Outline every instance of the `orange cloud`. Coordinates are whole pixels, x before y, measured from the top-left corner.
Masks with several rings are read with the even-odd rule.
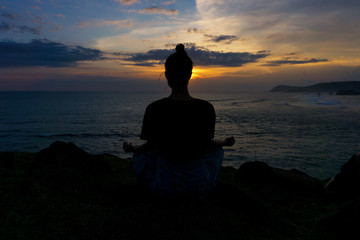
[[[167,1],[163,2],[163,4],[168,5],[175,3],[175,0],[171,0],[173,1]]]
[[[115,1],[120,3],[124,5],[130,5],[135,3],[139,1],[137,0],[115,0]]]

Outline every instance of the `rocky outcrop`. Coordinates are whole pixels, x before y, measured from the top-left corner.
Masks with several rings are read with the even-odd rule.
[[[304,193],[309,193],[320,194],[324,193],[324,187],[321,181],[315,178],[311,177],[304,173],[298,170],[294,169],[288,170],[272,167],[263,162],[254,161],[256,162],[248,162],[241,165],[235,176],[238,181],[241,181],[251,183],[267,185],[272,185],[278,188],[286,189],[288,191],[294,191]]]
[[[340,240],[344,239],[349,240],[356,240],[359,238],[359,234],[358,230],[360,214],[360,199],[349,202],[342,207],[333,215],[322,220],[319,225],[321,226],[319,230],[321,233],[317,239],[322,240]]]
[[[345,199],[343,200],[349,199],[360,198],[360,153],[356,153],[341,167],[341,171],[335,177],[333,181],[328,184],[327,189],[335,194],[338,199]]]
[[[289,86],[283,85],[277,86],[270,90],[270,92],[317,92],[315,93],[322,92],[336,92],[342,90],[351,90],[360,91],[360,81],[345,81],[343,82],[333,82],[321,83],[313,85],[300,87],[298,86]]]
[[[97,181],[111,174],[111,169],[107,163],[103,158],[103,156],[92,155],[84,151],[71,142],[68,143],[56,141],[47,148],[40,151],[37,155],[30,167],[32,175],[43,182],[54,187],[64,189],[76,188],[85,184],[88,186]]]
[[[359,154],[354,155],[344,166],[327,189],[342,199],[334,199],[331,194],[324,193],[322,182],[294,169],[288,170],[272,167],[262,162],[246,162],[237,170],[230,167],[223,167],[220,172],[219,183],[214,193],[214,197],[203,201],[195,201],[191,199],[177,199],[173,202],[166,199],[151,198],[148,194],[138,191],[131,165],[131,161],[107,154],[95,155],[87,153],[71,143],[57,142],[38,153],[12,153],[0,152],[0,205],[1,209],[0,232],[2,239],[17,239],[20,235],[26,239],[154,239],[321,239],[356,239],[358,222],[360,215],[359,191],[360,187],[360,165]]]
[[[71,142],[67,143],[64,142],[56,141],[47,148],[40,151],[37,157],[33,163],[33,168],[42,168],[44,167],[49,168],[53,167],[60,168],[73,168],[87,174],[106,174],[111,171],[108,165],[101,158],[94,155],[89,154],[81,149]]]

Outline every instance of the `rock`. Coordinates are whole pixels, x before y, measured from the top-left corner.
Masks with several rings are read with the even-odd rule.
[[[270,178],[272,174],[271,167],[269,167],[266,163],[257,161],[253,161],[255,162],[247,162],[241,165],[235,175],[235,178],[242,181],[246,181],[250,182],[259,183],[263,182],[269,178]]]
[[[100,180],[112,173],[110,167],[101,155],[92,155],[87,153],[76,146],[75,144],[56,141],[47,148],[42,150],[41,150],[31,167],[31,171],[36,178],[53,186],[61,188],[72,188],[82,186],[85,184],[89,185],[93,182]]]
[[[304,173],[298,170],[293,169],[291,170],[286,170],[272,167],[263,162],[254,161],[256,162],[248,162],[241,165],[237,172],[235,176],[236,179],[241,182],[241,181],[265,185],[271,185],[277,188],[284,188],[288,191],[297,191],[302,192],[319,194],[320,193],[324,193],[324,187],[321,181],[315,178],[311,177]]]
[[[322,240],[341,239],[354,240],[359,238],[358,228],[359,224],[360,212],[360,198],[347,204],[341,209],[333,215],[330,216],[322,220],[319,225],[319,236],[316,238]]]
[[[333,181],[328,184],[327,189],[328,190],[334,193],[337,198],[345,200],[352,199],[360,197],[360,153],[356,153],[341,167],[341,171],[335,177]]]
[[[70,142],[68,143],[56,141],[47,148],[40,151],[38,158],[34,161],[33,166],[38,168],[45,167],[49,167],[53,166],[59,168],[63,167],[72,168],[76,168],[77,170],[91,174],[100,174],[109,173],[110,169],[106,162],[99,156],[89,154],[76,146],[75,144]]]
[[[235,210],[253,217],[256,218],[260,218],[268,213],[267,209],[257,201],[244,193],[232,185],[224,183],[219,183],[216,187],[214,192],[214,196],[218,201],[222,205],[231,209],[235,211]]]
[[[0,155],[0,168],[3,168],[9,170],[13,170],[15,169],[14,162],[14,153],[10,152],[2,152]]]

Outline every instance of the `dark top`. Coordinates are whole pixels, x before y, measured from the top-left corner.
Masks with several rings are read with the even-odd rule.
[[[215,121],[215,114],[214,107],[208,101],[197,99],[192,99],[184,101],[179,101],[168,98],[164,98],[150,104],[146,109],[144,117],[141,135],[141,139],[147,140],[150,145],[166,157],[176,160],[190,160],[203,155],[210,146],[211,139],[214,139]]]

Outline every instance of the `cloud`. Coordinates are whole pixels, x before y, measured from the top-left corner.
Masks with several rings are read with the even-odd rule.
[[[208,66],[212,65],[215,66],[238,67],[243,65],[249,63],[257,62],[259,59],[267,57],[270,53],[262,51],[255,54],[247,52],[225,52],[211,51],[205,48],[197,47],[194,45],[186,49],[188,55],[192,58],[195,65],[200,66]],[[145,66],[152,66],[155,64],[162,64],[165,60],[170,54],[174,53],[174,50],[162,49],[154,49],[156,50],[151,50],[145,53],[138,53],[132,54],[124,58],[125,61],[131,62],[131,64]]]
[[[0,25],[0,31],[4,31],[3,32],[7,31],[11,31],[21,33],[30,33],[36,35],[40,35],[41,32],[43,28],[42,26],[35,27],[31,27],[24,25],[19,25],[11,24],[4,22],[3,21]]]
[[[315,53],[330,58],[334,58],[342,52],[347,53],[357,48],[360,37],[358,22],[360,21],[360,15],[358,14],[360,7],[360,1],[352,0],[341,1],[335,0],[315,0],[309,1],[287,0],[205,0],[196,0],[197,9],[202,19],[197,26],[206,29],[211,29],[212,32],[225,32],[231,35],[236,35],[248,40],[243,42],[242,48],[258,48],[271,49],[273,53],[277,53],[282,54],[286,51],[301,51],[307,53]]]
[[[175,3],[175,0],[171,0],[173,1],[164,1],[163,4],[165,5],[169,5]]]
[[[12,20],[16,20],[17,19],[17,15],[14,14],[9,12],[4,11],[1,15],[2,17]]]
[[[7,31],[12,30],[13,26],[10,24],[2,22],[0,25],[0,31]]]
[[[42,17],[37,15],[38,16],[33,16],[32,20],[31,21],[31,22],[36,23],[42,24],[43,22],[43,18]]]
[[[327,62],[330,60],[326,59],[322,59],[310,58],[312,59],[296,60],[287,59],[272,61],[268,61],[268,63],[263,65],[266,66],[279,66],[283,64],[292,64],[290,65],[301,64],[314,63],[323,62]]]
[[[196,28],[189,28],[185,30],[189,33],[201,33],[202,31],[200,29]]]
[[[178,13],[178,11],[173,9],[166,9],[162,7],[152,7],[148,8],[142,9],[138,11],[139,13],[152,14],[158,14],[173,15],[177,15]]]
[[[100,22],[94,25],[97,26],[112,25],[116,25],[117,29],[118,29],[126,27],[131,27],[132,25],[132,21],[128,19],[124,19],[126,20],[117,20],[113,21],[105,20]]]
[[[255,15],[255,17],[260,17],[264,14],[268,15],[272,14],[276,15],[281,14],[289,15],[296,14],[304,14],[312,18],[316,14],[326,14],[331,11],[337,11],[345,9],[359,8],[360,4],[359,0],[348,0],[344,1],[334,0],[315,0],[309,1],[287,0],[246,0],[197,0],[197,7],[199,11],[207,17],[214,17],[245,14],[249,13]]]
[[[50,25],[54,26],[51,28],[47,30],[49,31],[61,31],[62,30],[62,26],[58,24],[53,23]]]
[[[42,26],[36,27],[29,27],[24,25],[22,26],[16,26],[16,27],[20,33],[27,33],[25,32],[31,33],[35,35],[40,35],[41,31],[43,28]]]
[[[17,33],[28,33],[36,35],[40,35],[45,28],[49,31],[57,31],[61,30],[61,26],[58,24],[50,22],[46,20],[41,16],[28,13],[25,17],[20,14],[14,14],[9,12],[3,11],[0,15],[2,20],[0,24],[0,31],[11,31]]]
[[[130,5],[135,3],[139,1],[137,0],[115,0],[115,1],[120,3],[124,5]]]
[[[101,60],[102,58],[103,52],[95,49],[85,48],[81,46],[68,46],[61,43],[49,41],[49,40],[44,39],[42,40],[33,40],[28,43],[22,43],[11,41],[0,41],[0,52],[2,53],[0,56],[0,67],[27,67],[34,66],[57,67],[61,67],[76,66],[79,61],[88,61]]]
[[[132,20],[128,19],[123,19],[125,20],[100,20],[93,22],[83,22],[78,24],[79,27],[87,27],[92,26],[96,27],[103,26],[111,25],[115,25],[117,29],[123,28],[127,28],[132,26]]]
[[[192,47],[196,48],[196,44],[191,42],[184,42],[186,43],[182,43],[185,47],[187,49],[194,48]],[[165,47],[167,48],[176,49],[174,48],[178,45],[174,43],[168,43],[164,45],[166,46]]]
[[[190,34],[203,34],[203,38],[204,36],[207,40],[205,41],[217,43],[223,42],[221,43],[229,44],[233,42],[234,41],[240,39],[235,35],[219,35],[205,34],[205,31],[201,29],[197,28],[186,28],[188,29],[184,29]]]
[[[15,14],[10,12],[4,11],[0,14],[0,17],[3,19],[14,21],[24,21],[25,19],[23,15],[21,14]]]
[[[233,35],[218,35],[216,36],[212,35],[206,34],[203,36],[209,39],[206,41],[217,42],[215,43],[223,42],[227,44],[229,44],[234,41],[240,39],[237,36]]]

